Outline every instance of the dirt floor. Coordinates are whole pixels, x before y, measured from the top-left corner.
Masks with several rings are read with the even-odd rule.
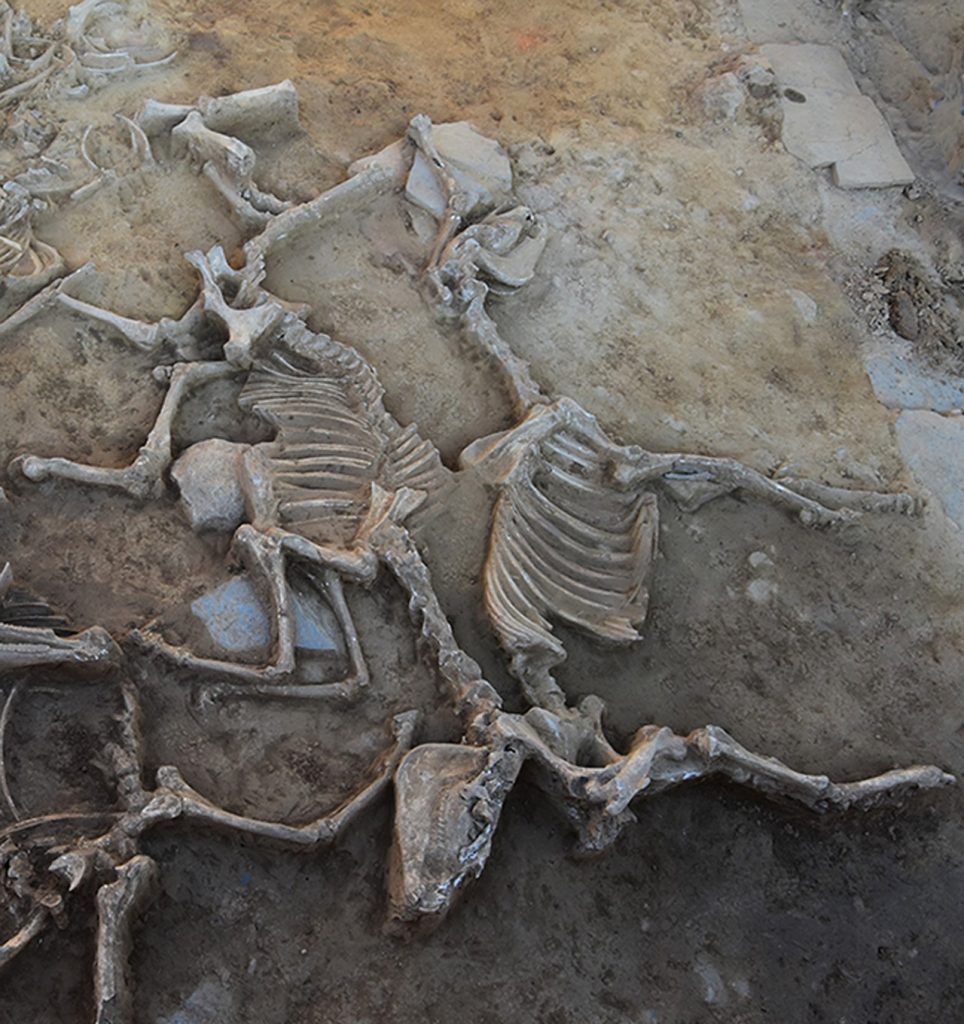
[[[963,389],[955,321],[964,275],[960,124],[941,107],[960,68],[964,18],[955,3],[861,3],[799,2],[778,32],[837,45],[883,111],[920,180],[913,188],[844,193],[783,150],[773,108],[749,102],[731,118],[707,108],[707,83],[754,42],[745,6],[723,0],[365,2],[154,0],[148,26],[179,49],[173,64],[42,108],[67,130],[92,122],[105,153],[122,138],[112,114],[135,114],[146,97],[177,103],[292,78],[299,91],[303,136],[258,147],[260,185],[302,201],[343,180],[349,163],[400,138],[413,114],[471,122],[510,150],[518,194],[551,229],[535,281],[496,307],[498,327],[551,393],[575,397],[621,442],[734,457],[768,473],[783,465],[830,484],[918,492],[929,500],[920,518],[868,516],[842,531],[809,531],[779,510],[727,496],[689,515],[664,499],[651,607],[639,644],[614,651],[561,628],[569,656],[558,677],[570,698],[599,693],[617,747],[648,721],[684,732],[710,722],[796,768],[844,780],[921,762],[964,776],[964,537],[945,488],[964,479],[960,452],[929,482],[900,446],[896,425],[907,409],[875,393],[867,360],[897,353],[946,389]],[[615,848],[599,860],[573,860],[568,830],[533,786],[513,791],[486,871],[436,933],[406,943],[383,933],[392,801],[387,796],[332,852],[304,855],[185,826],[154,832],[144,848],[160,865],[160,890],[137,924],[132,962],[136,1024],[357,1024],[530,1022],[940,1024],[964,1020],[964,791],[960,785],[867,814],[815,818],[709,781],[647,802]],[[385,742],[382,722],[407,707],[425,712],[420,739],[458,739],[395,587],[346,592],[372,672],[372,694],[350,712],[307,704],[197,704],[190,679],[130,650],[129,668],[144,694],[148,768],[175,763],[194,788],[231,810],[301,822],[337,804]],[[269,261],[267,286],[282,298],[312,305],[311,326],[356,347],[378,370],[390,412],[434,440],[450,468],[465,444],[513,422],[498,376],[434,318],[392,252],[407,230],[398,198],[359,218],[295,237]],[[0,515],[0,560],[78,628],[100,623],[118,637],[157,618],[170,637],[202,644],[189,604],[236,575],[224,539],[194,536],[170,493],[145,505],[119,494],[52,481],[33,486],[10,474]],[[122,466],[140,446],[163,398],[149,359],[60,308],[0,340],[0,466],[22,451]],[[93,259],[99,272],[84,297],[132,317],[178,316],[196,296],[196,275],[181,254],[220,243],[233,255],[246,236],[208,182],[167,154],[157,170],[133,172],[39,220],[36,232],[74,267]],[[108,808],[114,796],[101,768],[118,702],[118,678],[76,686],[40,672],[29,677],[5,742],[17,802],[31,814]],[[513,708],[521,701],[484,615],[480,578],[492,496],[466,472],[417,536],[458,639]],[[33,943],[0,978],[0,1023],[79,1024],[92,1019],[93,900]],[[895,333],[873,269],[894,249],[912,254],[943,310],[925,344]],[[177,448],[210,436],[257,441],[259,425],[236,411],[236,390],[216,385],[191,399],[176,427]],[[53,0],[24,1],[40,26],[64,14]],[[12,177],[22,156],[0,136],[0,173]]]

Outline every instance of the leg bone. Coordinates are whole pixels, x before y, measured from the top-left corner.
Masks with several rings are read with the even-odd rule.
[[[41,933],[50,919],[50,915],[46,908],[40,907],[35,909],[27,921],[19,931],[0,945],[0,971],[29,945],[31,941]]]
[[[108,487],[123,491],[141,501],[163,489],[163,474],[172,461],[171,436],[173,422],[181,404],[193,388],[203,383],[233,375],[239,371],[226,362],[213,362],[179,363],[170,368],[163,368],[164,374],[169,374],[170,384],[156,421],[133,463],[123,468],[96,467],[57,457],[47,458],[30,455],[19,456],[11,465],[11,470],[18,470],[29,480],[39,482],[52,477],[89,485]]]
[[[97,893],[98,927],[95,963],[95,1024],[132,1024],[132,999],[128,960],[131,951],[133,919],[149,895],[156,877],[156,865],[152,859],[143,855],[136,855],[117,869],[118,880],[101,887]]]
[[[163,766],[157,773],[159,787],[156,793],[156,803],[164,817],[170,819],[178,818],[236,831],[310,850],[333,844],[359,815],[377,801],[390,782],[401,759],[412,745],[419,714],[414,711],[408,711],[395,716],[392,722],[393,744],[376,762],[373,779],[332,813],[302,825],[293,825],[250,818],[230,812],[218,807],[192,789],[184,780],[175,766]],[[150,804],[143,813],[149,817],[154,811]]]
[[[829,526],[852,521],[856,513],[838,502],[838,508],[830,508],[820,502],[801,493],[790,484],[775,480],[733,459],[718,459],[708,456],[644,452],[640,449],[629,449],[634,459],[614,465],[614,476],[618,484],[625,486],[639,486],[650,481],[664,479],[671,483],[691,484],[696,483],[708,485],[706,500],[713,496],[714,488],[720,495],[739,490],[796,514],[805,526]]]

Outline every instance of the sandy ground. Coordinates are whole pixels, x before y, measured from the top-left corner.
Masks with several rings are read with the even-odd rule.
[[[899,409],[878,400],[863,361],[871,344],[905,344],[877,333],[854,283],[898,244],[939,270],[960,261],[960,211],[952,194],[956,146],[942,118],[913,117],[914,89],[884,91],[887,52],[876,27],[841,21],[831,5],[803,3],[787,32],[862,49],[859,83],[880,102],[923,183],[917,192],[843,193],[788,155],[757,118],[714,119],[700,102],[700,86],[751,37],[735,3],[679,2],[392,4],[157,0],[150,15],[182,48],[173,66],[56,107],[64,121],[100,124],[105,146],[114,110],[133,114],[145,96],[176,102],[292,78],[300,90],[303,137],[259,152],[261,183],[302,200],[343,179],[348,163],[395,140],[419,110],[440,121],[468,118],[512,153],[519,195],[548,222],[552,234],[535,282],[497,308],[499,327],[550,390],[579,399],[617,438],[649,447],[732,455],[768,472],[783,464],[831,483],[921,490],[895,439]],[[138,924],[133,962],[137,1024],[495,1022],[930,1024],[964,1017],[964,801],[959,787],[861,818],[814,820],[708,783],[649,802],[615,849],[599,862],[571,860],[566,831],[533,788],[513,794],[486,873],[437,933],[408,945],[384,936],[384,873],[391,828],[388,800],[333,852],[309,857],[192,830],[159,832],[147,849],[161,864],[161,892]],[[779,512],[727,497],[687,516],[666,502],[650,617],[635,648],[612,652],[570,633],[560,679],[570,696],[599,692],[620,742],[646,721],[685,731],[710,721],[797,768],[845,779],[919,761],[964,773],[964,545],[934,495],[921,519],[868,518],[842,533],[811,533]],[[350,713],[241,705],[198,710],[185,679],[135,661],[146,698],[149,763],[176,763],[195,787],[232,809],[299,820],[333,806],[384,741],[379,724],[403,706],[425,709],[424,739],[455,735],[411,635],[401,595],[386,587],[348,594],[375,679],[372,700]],[[498,381],[434,321],[405,275],[384,256],[397,201],[361,220],[297,239],[269,265],[269,285],[283,297],[312,303],[312,325],[358,347],[379,370],[389,407],[402,422],[417,421],[451,464],[466,442],[511,423]],[[224,543],[194,537],[170,496],[144,507],[115,495],[54,484],[4,482],[13,502],[0,522],[0,555],[77,626],[100,623],[119,634],[158,616],[173,633],[190,630],[189,602],[229,576]],[[22,450],[121,465],[138,447],[162,399],[145,359],[62,312],[41,317],[0,346],[0,465]],[[124,179],[45,220],[37,231],[74,266],[93,258],[100,274],[90,297],[132,316],[176,315],[194,298],[194,275],[180,253],[220,242],[231,252],[244,238],[214,191],[181,165]],[[12,775],[32,813],[108,802],[94,753],[106,740],[117,691],[111,681],[79,691],[39,687],[11,725]],[[420,538],[460,641],[512,703],[517,699],[483,615],[479,579],[490,498],[466,475]],[[0,1022],[90,1020],[93,905],[30,949],[0,981]],[[216,434],[251,440],[257,427],[234,414],[231,389],[213,389],[191,401],[178,426],[178,445]],[[909,28],[882,2],[880,23],[943,82],[947,55],[913,17]],[[946,39],[961,31],[953,4],[923,3]],[[951,358],[930,352],[932,371],[958,381]],[[40,22],[62,13],[47,0],[25,5]]]

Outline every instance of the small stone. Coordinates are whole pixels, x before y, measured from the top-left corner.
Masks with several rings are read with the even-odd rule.
[[[727,1001],[727,995],[725,985],[721,973],[702,953],[697,959],[694,970],[703,982],[703,999],[709,1005],[718,1005]]]
[[[774,564],[771,558],[763,550],[758,550],[751,553],[748,557],[748,563],[754,569],[759,569],[765,567],[773,567]]]
[[[817,318],[819,308],[817,304],[810,295],[804,292],[796,289],[789,289],[788,293],[801,316],[808,325],[813,325]]]
[[[762,579],[755,579],[748,584],[746,588],[746,594],[753,602],[759,604],[768,603],[772,598],[776,596],[778,589],[777,585],[771,581]]]
[[[731,71],[707,80],[700,88],[698,94],[706,113],[713,118],[732,121],[743,106],[746,98],[746,92],[737,75]]]

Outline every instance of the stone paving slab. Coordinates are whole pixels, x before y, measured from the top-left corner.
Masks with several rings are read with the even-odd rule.
[[[784,119],[781,137],[787,150],[814,168],[832,166],[835,184],[843,188],[885,187],[912,183],[915,175],[900,152],[889,128],[873,101],[860,92],[844,58],[834,47],[816,44],[764,44],[759,52],[771,64],[780,84]]]

